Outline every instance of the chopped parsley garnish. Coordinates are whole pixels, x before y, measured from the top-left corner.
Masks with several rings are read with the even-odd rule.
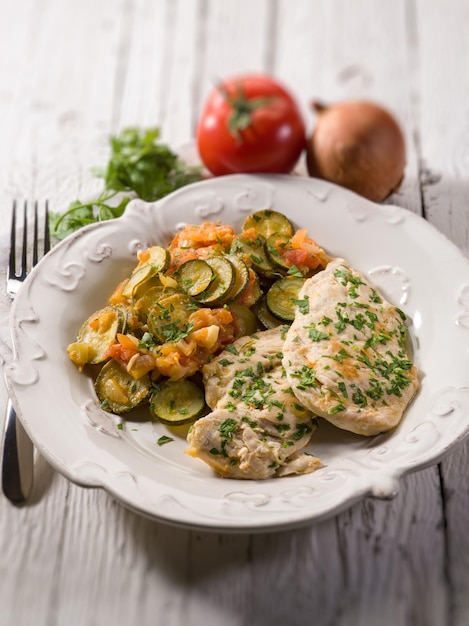
[[[305,407],[297,403],[293,403],[295,404],[293,405],[296,411],[297,410],[299,412],[304,412],[306,411]]]
[[[330,338],[329,334],[318,330],[311,324],[311,325],[303,327],[308,329],[308,335],[310,339],[314,342],[318,342],[322,340],[326,340]]]
[[[293,265],[288,269],[287,273],[288,275],[297,277],[301,278],[304,276],[300,269],[295,265]]]
[[[347,398],[348,396],[347,389],[345,384],[343,381],[339,381],[341,382],[338,382],[338,386],[344,398]]]
[[[352,395],[352,399],[355,404],[363,408],[367,406],[367,399],[363,392],[360,388],[357,388]]]
[[[370,302],[377,303],[379,304],[382,303],[382,299],[374,288],[371,289],[371,294],[369,298]]]
[[[168,324],[162,325],[159,331],[166,342],[176,342],[187,337],[193,329],[194,325],[192,322],[180,326],[176,323],[173,322]]]
[[[236,420],[232,418],[226,418],[220,425],[218,429],[222,437],[232,438],[233,434],[237,430],[238,424]]]
[[[297,441],[301,439],[306,435],[312,432],[311,426],[310,426],[306,423],[300,423],[296,425],[296,430],[294,434],[292,435],[293,439]]]
[[[341,403],[340,403],[336,405],[335,405],[328,409],[328,414],[332,415],[336,414],[345,410],[345,406]]]
[[[140,340],[139,340],[138,344],[138,348],[141,349],[148,349],[155,346],[156,345],[156,341],[154,337],[151,333],[147,332],[145,332]]]
[[[293,299],[293,303],[298,306],[299,311],[303,314],[307,314],[309,311],[309,296],[305,295],[303,299]]]
[[[228,366],[233,364],[233,361],[229,361],[231,360],[224,358],[219,360],[220,365],[224,366]]]
[[[175,440],[173,438],[169,436],[163,435],[157,441],[157,445],[161,446],[171,442]]]
[[[316,370],[305,365],[291,375],[299,379],[299,383],[296,387],[301,390],[304,390],[313,387],[317,386],[316,375]]]
[[[227,344],[224,349],[229,352],[235,355],[239,355],[239,353],[236,347],[232,344]]]
[[[241,419],[241,421],[247,423],[250,427],[254,429],[254,428],[258,427],[258,423],[254,420],[253,420],[248,416],[243,416]]]
[[[249,255],[252,261],[258,265],[262,265],[264,261],[264,259],[263,258],[258,256],[253,253],[252,253]]]
[[[226,446],[228,441],[232,439],[234,434],[238,428],[238,421],[232,418],[227,418],[219,425],[218,431],[222,439],[220,451],[217,450],[217,454],[220,454],[225,457],[229,457],[226,451]],[[212,449],[210,452],[213,454]]]
[[[401,317],[402,321],[406,321],[406,315],[400,308],[396,307],[396,311],[399,315]]]

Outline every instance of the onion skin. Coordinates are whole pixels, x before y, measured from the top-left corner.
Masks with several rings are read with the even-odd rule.
[[[329,106],[313,103],[318,116],[316,127],[307,142],[307,166],[309,175],[327,180],[347,188],[372,201],[379,202],[383,200],[396,190],[403,178],[406,161],[406,153],[404,136],[397,122],[389,112],[376,104],[366,101],[348,101]]]

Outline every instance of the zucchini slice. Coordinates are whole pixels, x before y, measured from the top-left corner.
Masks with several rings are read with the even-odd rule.
[[[122,290],[122,295],[126,298],[132,298],[136,289],[151,278],[161,272],[165,271],[169,265],[170,261],[170,254],[168,250],[160,246],[153,246],[149,248],[149,259],[142,265],[138,265],[133,271],[127,283]]]
[[[293,321],[295,317],[296,307],[296,302],[299,293],[305,281],[305,278],[293,277],[286,277],[274,282],[266,294],[266,304],[269,311],[272,315],[281,320],[289,322]]]
[[[123,414],[128,412],[135,408],[148,399],[150,394],[151,385],[149,376],[146,374],[138,379],[134,379],[120,364],[112,359],[104,365],[97,377],[95,383],[95,390],[103,410],[117,414]]]
[[[211,268],[215,277],[212,281],[210,287],[195,297],[197,301],[206,304],[212,304],[217,305],[223,303],[233,287],[235,280],[235,269],[231,262],[225,256],[213,256],[204,260]]]
[[[148,312],[147,323],[149,332],[162,343],[176,341],[187,336],[190,329],[188,322],[189,315],[197,308],[192,298],[185,294],[176,293],[160,300],[150,308]]]
[[[88,357],[87,362],[91,364],[97,364],[106,360],[106,353],[109,348],[116,340],[117,333],[123,332],[126,322],[126,311],[124,307],[116,306],[117,307],[109,306],[95,312],[87,319],[78,332],[77,339],[78,343],[87,344],[88,348]]]
[[[180,289],[189,295],[194,297],[206,290],[210,285],[214,277],[214,273],[212,268],[206,261],[199,259],[193,259],[182,264],[178,270],[176,278]]]
[[[134,307],[142,323],[146,323],[146,319],[151,308],[158,302],[164,298],[176,293],[176,290],[168,287],[164,287],[161,285],[151,287],[146,293],[136,300]]]
[[[271,235],[275,233],[281,233],[289,237],[293,235],[294,231],[294,227],[285,215],[276,211],[268,209],[264,209],[253,213],[247,217],[243,225],[243,230],[254,228],[258,234],[262,235],[266,239]]]
[[[188,423],[193,421],[202,415],[206,409],[206,405],[203,392],[196,384],[186,379],[175,381],[165,381],[152,393],[150,401],[150,410],[151,414],[165,424],[176,426]]]
[[[266,303],[265,296],[258,301],[255,306],[255,312],[259,321],[265,329],[269,330],[277,327],[285,323],[284,321],[278,318],[271,313],[268,308]]]
[[[257,318],[251,309],[244,305],[234,302],[227,305],[228,310],[232,313],[235,326],[235,338],[251,335],[256,332],[258,327],[257,322]]]
[[[260,280],[258,274],[251,268],[249,268],[249,284],[247,287],[236,300],[237,303],[242,304],[248,307],[252,307],[259,299],[262,295],[262,290],[260,284]]]
[[[239,297],[247,288],[250,281],[249,271],[244,261],[239,257],[235,255],[227,255],[227,258],[233,266],[235,270],[235,277],[232,288],[227,295],[225,301],[228,302],[232,301]]]
[[[290,237],[280,233],[274,233],[268,237],[265,243],[265,250],[267,258],[278,271],[288,271],[291,265],[288,263],[283,255],[283,252],[289,244]]]
[[[122,290],[122,296],[129,299],[133,297],[134,291],[155,275],[155,272],[153,268],[150,264],[146,264],[139,267],[133,271],[130,277]]]
[[[265,238],[259,234],[254,238],[244,233],[240,233],[233,241],[231,252],[248,258],[255,271],[262,275],[271,276],[274,271],[274,267],[268,258],[265,251]]]
[[[133,291],[132,300],[134,304],[141,298],[147,294],[151,290],[156,287],[162,287],[160,276],[157,274],[152,276],[148,279],[144,281],[137,285]]]

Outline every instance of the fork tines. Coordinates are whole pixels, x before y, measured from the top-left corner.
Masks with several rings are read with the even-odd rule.
[[[10,241],[10,252],[8,274],[8,281],[20,282],[24,281],[30,269],[36,265],[41,257],[49,251],[50,247],[50,238],[48,212],[49,214],[48,201],[44,202],[44,210],[40,212],[38,201],[34,202],[32,234],[32,243],[31,262],[28,268],[28,233],[28,201],[25,201],[23,206],[22,227],[20,231],[18,224],[21,218],[19,216],[18,203],[15,199],[13,203],[12,211]],[[21,251],[19,252],[17,245],[17,235],[21,240]],[[42,239],[43,243],[42,251],[41,255],[39,249],[39,244]],[[20,267],[17,268],[17,259],[20,263]],[[43,228],[40,227],[41,220],[43,220]]]

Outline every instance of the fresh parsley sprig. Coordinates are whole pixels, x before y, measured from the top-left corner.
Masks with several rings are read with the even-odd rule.
[[[201,168],[187,166],[169,147],[160,141],[160,130],[156,128],[142,129],[132,127],[124,129],[119,135],[110,137],[111,154],[106,169],[93,169],[94,174],[104,180],[104,188],[100,195],[91,202],[81,202],[77,200],[71,203],[67,211],[62,214],[51,212],[50,217],[51,232],[55,238],[62,239],[69,234],[89,224],[118,217],[123,214],[128,203],[135,195],[143,200],[151,202],[160,199],[175,190],[201,178]],[[127,194],[116,203],[116,194]]]

